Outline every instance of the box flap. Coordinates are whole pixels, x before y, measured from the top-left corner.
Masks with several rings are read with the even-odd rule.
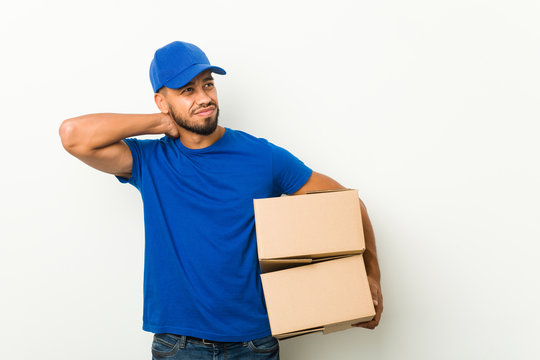
[[[361,254],[365,248],[360,207],[357,190],[343,190],[307,195],[284,196],[275,198],[255,199],[254,204],[257,240],[257,244],[259,259],[272,259],[276,258],[325,256],[329,254]]]
[[[282,270],[294,267],[309,264],[314,260],[308,258],[306,259],[298,259],[292,258],[294,259],[266,259],[260,260],[261,273],[263,273]]]
[[[338,255],[334,254],[334,256],[329,256],[318,258],[316,258],[312,259],[312,263],[315,263],[325,261],[333,260],[350,256],[349,254],[340,254]]]
[[[276,338],[282,340],[291,338],[307,334],[322,331],[325,329],[322,327],[318,327],[320,328],[316,328],[299,331],[292,332],[284,334],[275,335]]]
[[[338,259],[269,273],[261,274],[262,283],[273,336],[350,321],[354,319],[372,318],[375,314],[362,255],[356,255]]]
[[[351,322],[349,321],[336,324],[334,324],[325,326],[323,330],[323,334],[327,334],[339,331],[345,330],[351,327]]]
[[[318,257],[310,258],[295,258],[273,259],[261,259],[259,263],[260,263],[261,273],[265,273],[274,271],[278,271],[299,266],[326,261],[337,259],[345,257],[350,256],[349,254],[343,254],[337,255],[333,254],[333,256]]]
[[[352,327],[353,324],[357,324],[357,323],[369,321],[373,319],[374,315],[369,315],[364,317],[350,320],[348,321],[337,323],[326,325],[325,325],[323,330],[323,334],[327,334],[339,331],[345,330]]]

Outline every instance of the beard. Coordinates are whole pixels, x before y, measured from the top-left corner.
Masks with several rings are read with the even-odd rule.
[[[186,130],[194,133],[200,135],[204,135],[204,136],[212,134],[216,129],[218,124],[219,110],[216,104],[209,104],[214,105],[216,109],[215,116],[211,116],[203,119],[202,123],[198,124],[195,124],[182,117],[177,115],[174,111],[172,107],[169,108],[170,114],[173,119],[178,125]]]

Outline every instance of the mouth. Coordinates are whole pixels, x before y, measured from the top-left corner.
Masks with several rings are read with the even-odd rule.
[[[208,108],[202,109],[196,112],[195,113],[194,115],[205,117],[212,115],[214,113],[215,109],[214,107],[210,107]]]

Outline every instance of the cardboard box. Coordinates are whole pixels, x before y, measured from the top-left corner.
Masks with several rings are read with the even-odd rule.
[[[314,259],[331,256],[361,254],[365,248],[359,201],[357,190],[343,190],[292,196],[262,199],[255,199],[254,202],[258,255],[261,262],[271,259],[298,258]]]
[[[326,333],[350,328],[352,324],[372,319],[375,314],[362,255],[365,247],[358,194],[356,190],[343,190],[284,197],[254,200],[258,254],[262,272],[261,276],[272,332],[275,337],[282,339],[318,331]]]
[[[266,273],[261,276],[272,333],[276,338],[283,339],[318,331],[325,333],[348,329],[355,323],[371,320],[375,313],[362,255],[355,255],[333,260]]]

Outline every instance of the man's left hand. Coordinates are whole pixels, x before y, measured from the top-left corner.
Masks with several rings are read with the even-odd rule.
[[[383,309],[383,301],[381,289],[380,282],[368,276],[368,280],[373,301],[376,313],[374,317],[371,321],[356,324],[352,325],[356,327],[361,327],[369,329],[374,329],[379,323]]]

